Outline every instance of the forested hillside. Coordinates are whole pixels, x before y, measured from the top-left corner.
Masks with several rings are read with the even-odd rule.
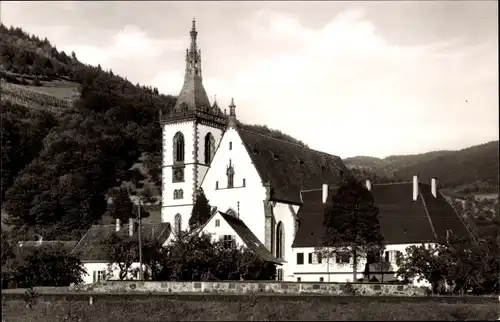
[[[0,26],[0,68],[2,83],[2,145],[2,219],[27,239],[39,232],[46,239],[76,239],[92,224],[100,220],[107,210],[107,196],[128,189],[130,195],[139,194],[158,197],[161,185],[160,166],[161,132],[158,120],[159,110],[168,114],[177,97],[159,94],[156,88],[132,84],[128,80],[102,68],[86,65],[79,61],[75,53],[68,54],[59,50],[46,39],[42,40],[17,28]],[[242,124],[248,129],[301,144],[303,143],[283,133],[260,126]]]
[[[498,140],[457,151],[435,151],[422,154],[410,155],[398,155],[380,158],[361,156],[344,159],[347,166],[355,171],[369,171],[390,181],[410,181],[413,175],[418,174],[422,182],[430,182],[430,178],[438,177],[440,187],[454,193],[478,193],[497,192],[499,187],[498,156]]]

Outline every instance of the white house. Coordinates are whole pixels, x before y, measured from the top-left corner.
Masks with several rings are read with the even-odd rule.
[[[278,265],[282,265],[283,261],[275,258],[271,253],[253,233],[240,218],[239,220],[237,213],[233,212],[225,213],[219,211],[214,213],[208,221],[200,229],[196,230],[200,233],[206,233],[211,234],[213,241],[222,241],[225,247],[241,246],[249,248],[257,254],[261,259]]]
[[[84,283],[86,284],[98,282],[107,279],[118,279],[119,269],[115,263],[112,267],[111,274],[109,274],[108,265],[110,261],[102,247],[102,242],[114,232],[122,236],[128,235],[132,237],[138,235],[138,226],[136,220],[130,219],[128,224],[122,225],[118,219],[115,225],[93,225],[75,246],[71,253],[78,256],[82,262],[87,274],[83,276]],[[162,245],[166,245],[169,241],[171,237],[171,229],[169,223],[158,223],[154,224],[141,224],[141,240],[158,240]],[[139,261],[132,264],[132,269],[139,268]],[[130,274],[126,278],[131,278]]]
[[[161,116],[163,139],[162,221],[171,223],[175,232],[187,228],[197,189],[202,188],[211,205],[222,211],[212,217],[202,230],[214,234],[214,238],[235,238],[239,243],[248,244],[235,229],[235,220],[250,231],[277,261],[283,262],[278,271],[278,279],[290,281],[344,281],[352,279],[352,268],[347,265],[339,265],[351,259],[319,259],[314,251],[321,235],[324,203],[348,170],[339,157],[256,132],[250,127],[239,123],[236,118],[236,107],[232,98],[229,107],[229,113],[222,112],[217,103],[210,104],[202,83],[201,54],[196,43],[197,33],[194,20],[191,31],[191,44],[186,53],[186,67],[184,84],[174,108],[167,114]],[[398,251],[402,252],[410,245],[437,242],[445,238],[448,230],[463,236],[470,236],[466,227],[450,205],[437,190],[435,179],[432,186],[420,182],[416,176],[412,182],[389,184],[367,184],[380,210],[380,225],[387,244],[385,258],[388,264],[372,274],[379,280],[395,279],[395,259]],[[359,265],[364,272],[364,262]]]

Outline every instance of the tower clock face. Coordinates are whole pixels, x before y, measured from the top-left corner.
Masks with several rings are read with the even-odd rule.
[[[182,168],[174,168],[173,171],[173,176],[174,182],[180,182],[184,181],[184,169]]]

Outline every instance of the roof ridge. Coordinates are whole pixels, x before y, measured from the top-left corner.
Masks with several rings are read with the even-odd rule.
[[[413,182],[411,181],[406,181],[402,182],[396,182],[380,183],[373,183],[372,186],[390,185],[403,184],[408,184]]]
[[[418,188],[418,193],[421,199],[422,203],[424,207],[424,210],[427,215],[429,222],[431,228],[434,236],[436,238],[436,242],[439,242],[439,239],[436,233],[431,217],[426,204],[423,194],[420,188]]]
[[[239,127],[241,131],[243,131],[261,136],[275,140],[281,143],[285,143],[287,144],[296,146],[319,154],[325,154],[331,156],[340,158],[339,156],[331,154],[326,152],[313,149],[307,146],[306,146],[296,143],[289,141],[276,138],[272,136],[260,133],[259,133]],[[284,133],[282,133],[286,135],[288,134]]]

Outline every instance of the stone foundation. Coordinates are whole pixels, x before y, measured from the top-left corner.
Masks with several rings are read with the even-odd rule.
[[[319,283],[297,282],[267,282],[262,281],[250,282],[232,281],[210,282],[182,282],[166,281],[162,282],[142,281],[105,281],[107,282],[88,285],[76,285],[69,288],[74,291],[87,291],[108,293],[109,292],[128,292],[191,293],[247,294],[252,293],[275,294],[302,295],[310,294],[336,296],[344,295],[377,296],[426,296],[425,289],[420,288],[410,285],[363,283]]]

